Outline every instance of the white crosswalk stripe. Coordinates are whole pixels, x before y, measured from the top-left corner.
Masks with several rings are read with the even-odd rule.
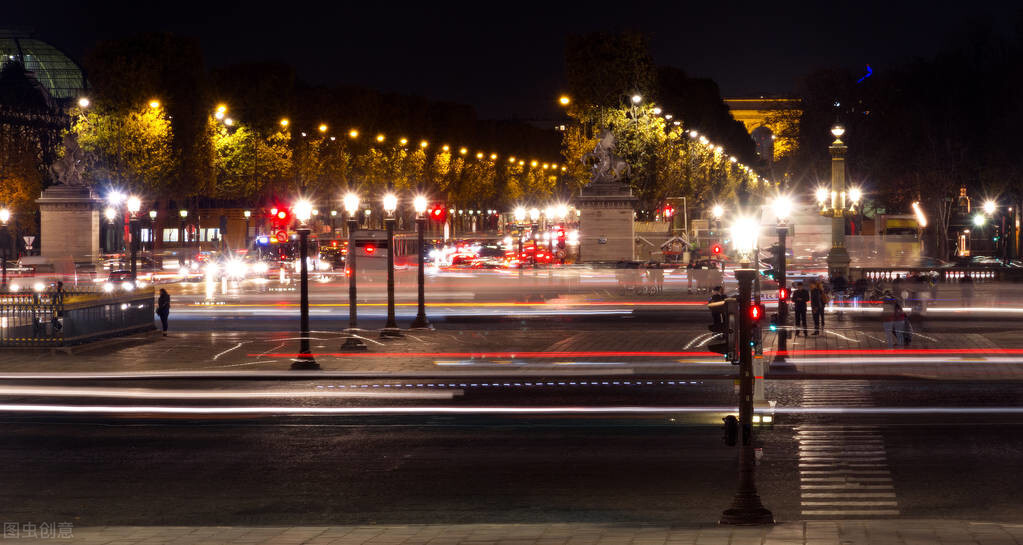
[[[875,517],[898,516],[900,513],[883,438],[877,428],[872,426],[843,426],[807,424],[795,428],[798,451],[801,497],[801,514],[805,517]],[[865,381],[820,381],[803,384],[802,407],[873,407],[869,392],[869,383]]]

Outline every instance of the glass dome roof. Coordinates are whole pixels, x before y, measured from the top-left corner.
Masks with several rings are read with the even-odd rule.
[[[81,67],[56,47],[35,38],[0,31],[0,66],[12,61],[19,62],[45,87],[52,97],[58,99],[69,99],[78,96],[86,86],[86,82]]]

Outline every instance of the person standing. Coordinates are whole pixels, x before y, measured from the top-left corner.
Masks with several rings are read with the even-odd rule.
[[[663,293],[664,279],[664,271],[657,262],[651,262],[651,267],[649,271],[649,274],[651,278],[654,290],[658,294]]]
[[[898,299],[894,296],[890,290],[885,290],[882,299],[882,317],[883,327],[889,350],[893,349],[897,343],[896,329],[900,323],[905,319]]]
[[[794,306],[796,336],[799,336],[799,326],[802,325],[803,331],[803,335],[807,336],[807,304],[810,298],[809,292],[803,286],[803,282],[797,282],[795,285],[796,288],[792,295],[792,299]]]
[[[714,303],[726,300],[722,286],[715,286],[712,291],[712,295],[707,303]],[[723,313],[717,310],[712,310],[712,318],[714,327],[723,324]]]
[[[168,322],[170,307],[170,295],[165,289],[161,289],[158,301],[156,313],[161,318],[163,336],[167,336]]]
[[[817,282],[812,287],[809,295],[812,315],[815,326],[815,331],[813,335],[819,335],[821,330],[824,326],[824,307],[826,300],[826,296],[821,282]]]

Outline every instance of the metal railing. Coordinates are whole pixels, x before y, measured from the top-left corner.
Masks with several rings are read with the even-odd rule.
[[[152,290],[141,290],[133,292],[107,293],[87,291],[0,293],[0,347],[24,346],[45,347],[55,347],[79,344],[106,337],[125,335],[154,328],[154,302]]]

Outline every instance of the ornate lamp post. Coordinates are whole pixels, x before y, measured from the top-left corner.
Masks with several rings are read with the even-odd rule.
[[[249,235],[251,212],[250,210],[246,210],[242,213],[245,219],[245,228],[244,245],[246,249],[248,249],[250,240]]]
[[[126,207],[129,214],[130,259],[130,271],[132,283],[136,283],[137,279],[137,263],[138,239],[137,235],[138,229],[138,213],[141,208],[141,200],[136,196],[130,196],[126,201]]]
[[[2,256],[0,256],[0,267],[2,267],[2,281],[0,281],[0,289],[6,292],[7,284],[7,260],[9,259],[10,241],[10,235],[8,229],[8,224],[11,217],[11,213],[9,209],[5,207],[0,210],[0,224],[2,224],[3,230],[2,236],[0,240],[3,246],[2,251]]]
[[[415,210],[415,230],[418,242],[418,268],[417,272],[419,288],[419,308],[415,315],[415,319],[412,323],[412,329],[431,329],[430,320],[427,319],[426,262],[427,247],[424,238],[424,233],[427,229],[427,197],[419,195],[412,202],[412,206]]]
[[[344,351],[362,351],[367,350],[367,346],[357,334],[357,293],[356,270],[356,244],[355,233],[358,228],[359,196],[353,193],[347,193],[342,200],[348,216],[348,246],[346,258],[346,263],[349,276],[349,326],[346,332],[346,338],[340,349]]]
[[[297,230],[300,240],[300,348],[298,356],[292,361],[291,370],[317,370],[321,368],[311,354],[309,339],[308,284],[308,265],[307,260],[309,227],[307,223],[311,216],[312,204],[305,200],[300,200],[295,204],[293,209],[296,218],[301,222]]]
[[[394,230],[395,218],[394,213],[397,207],[397,196],[389,193],[383,197],[383,207],[386,214],[384,221],[387,235],[387,322],[381,332],[381,337],[388,338],[403,337],[396,323],[395,312],[394,279]]]
[[[529,214],[531,225],[530,234],[533,244],[533,249],[531,262],[534,269],[536,268],[536,253],[538,245],[537,235],[538,223],[540,216],[540,210],[534,207],[529,210]]]
[[[791,214],[792,202],[790,197],[780,194],[773,202],[774,211],[777,219],[777,230],[779,251],[778,262],[775,266],[777,272],[779,289],[777,320],[778,330],[777,343],[778,353],[773,360],[779,363],[783,361],[787,352],[787,339],[788,333],[785,327],[788,313],[788,298],[789,292],[787,287],[786,270],[786,240],[788,229],[788,219]]]
[[[185,242],[186,232],[186,227],[185,223],[188,215],[188,209],[180,209],[179,211],[180,221],[180,236],[179,240],[182,248],[186,246]]]
[[[846,131],[843,125],[835,124],[830,130],[835,139],[829,147],[832,159],[831,193],[824,187],[817,189],[816,196],[821,215],[832,218],[832,245],[826,259],[831,280],[838,277],[848,278],[850,259],[845,243],[845,228],[846,216],[856,213],[856,208],[862,195],[858,188],[850,188],[847,193],[845,175],[845,155],[848,147],[840,140]]]
[[[527,213],[526,208],[519,206],[515,208],[513,215],[517,231],[517,250],[516,259],[518,262],[518,268],[519,276],[522,276],[523,263],[522,260],[522,242],[523,236],[522,231]]]
[[[740,384],[739,420],[742,433],[742,443],[740,449],[738,487],[731,507],[724,511],[720,520],[721,524],[770,524],[774,522],[773,514],[762,505],[755,484],[755,455],[752,437],[752,429],[754,383],[751,339],[752,319],[750,315],[750,305],[753,281],[757,273],[755,269],[749,268],[751,254],[758,237],[759,227],[755,219],[743,217],[736,220],[732,228],[733,247],[740,253],[741,268],[734,270],[739,286],[739,294],[737,298],[737,307],[739,326],[738,336]]]
[[[149,219],[150,249],[151,255],[155,255],[155,238],[156,219],[158,214],[157,210],[153,209],[148,212]]]

